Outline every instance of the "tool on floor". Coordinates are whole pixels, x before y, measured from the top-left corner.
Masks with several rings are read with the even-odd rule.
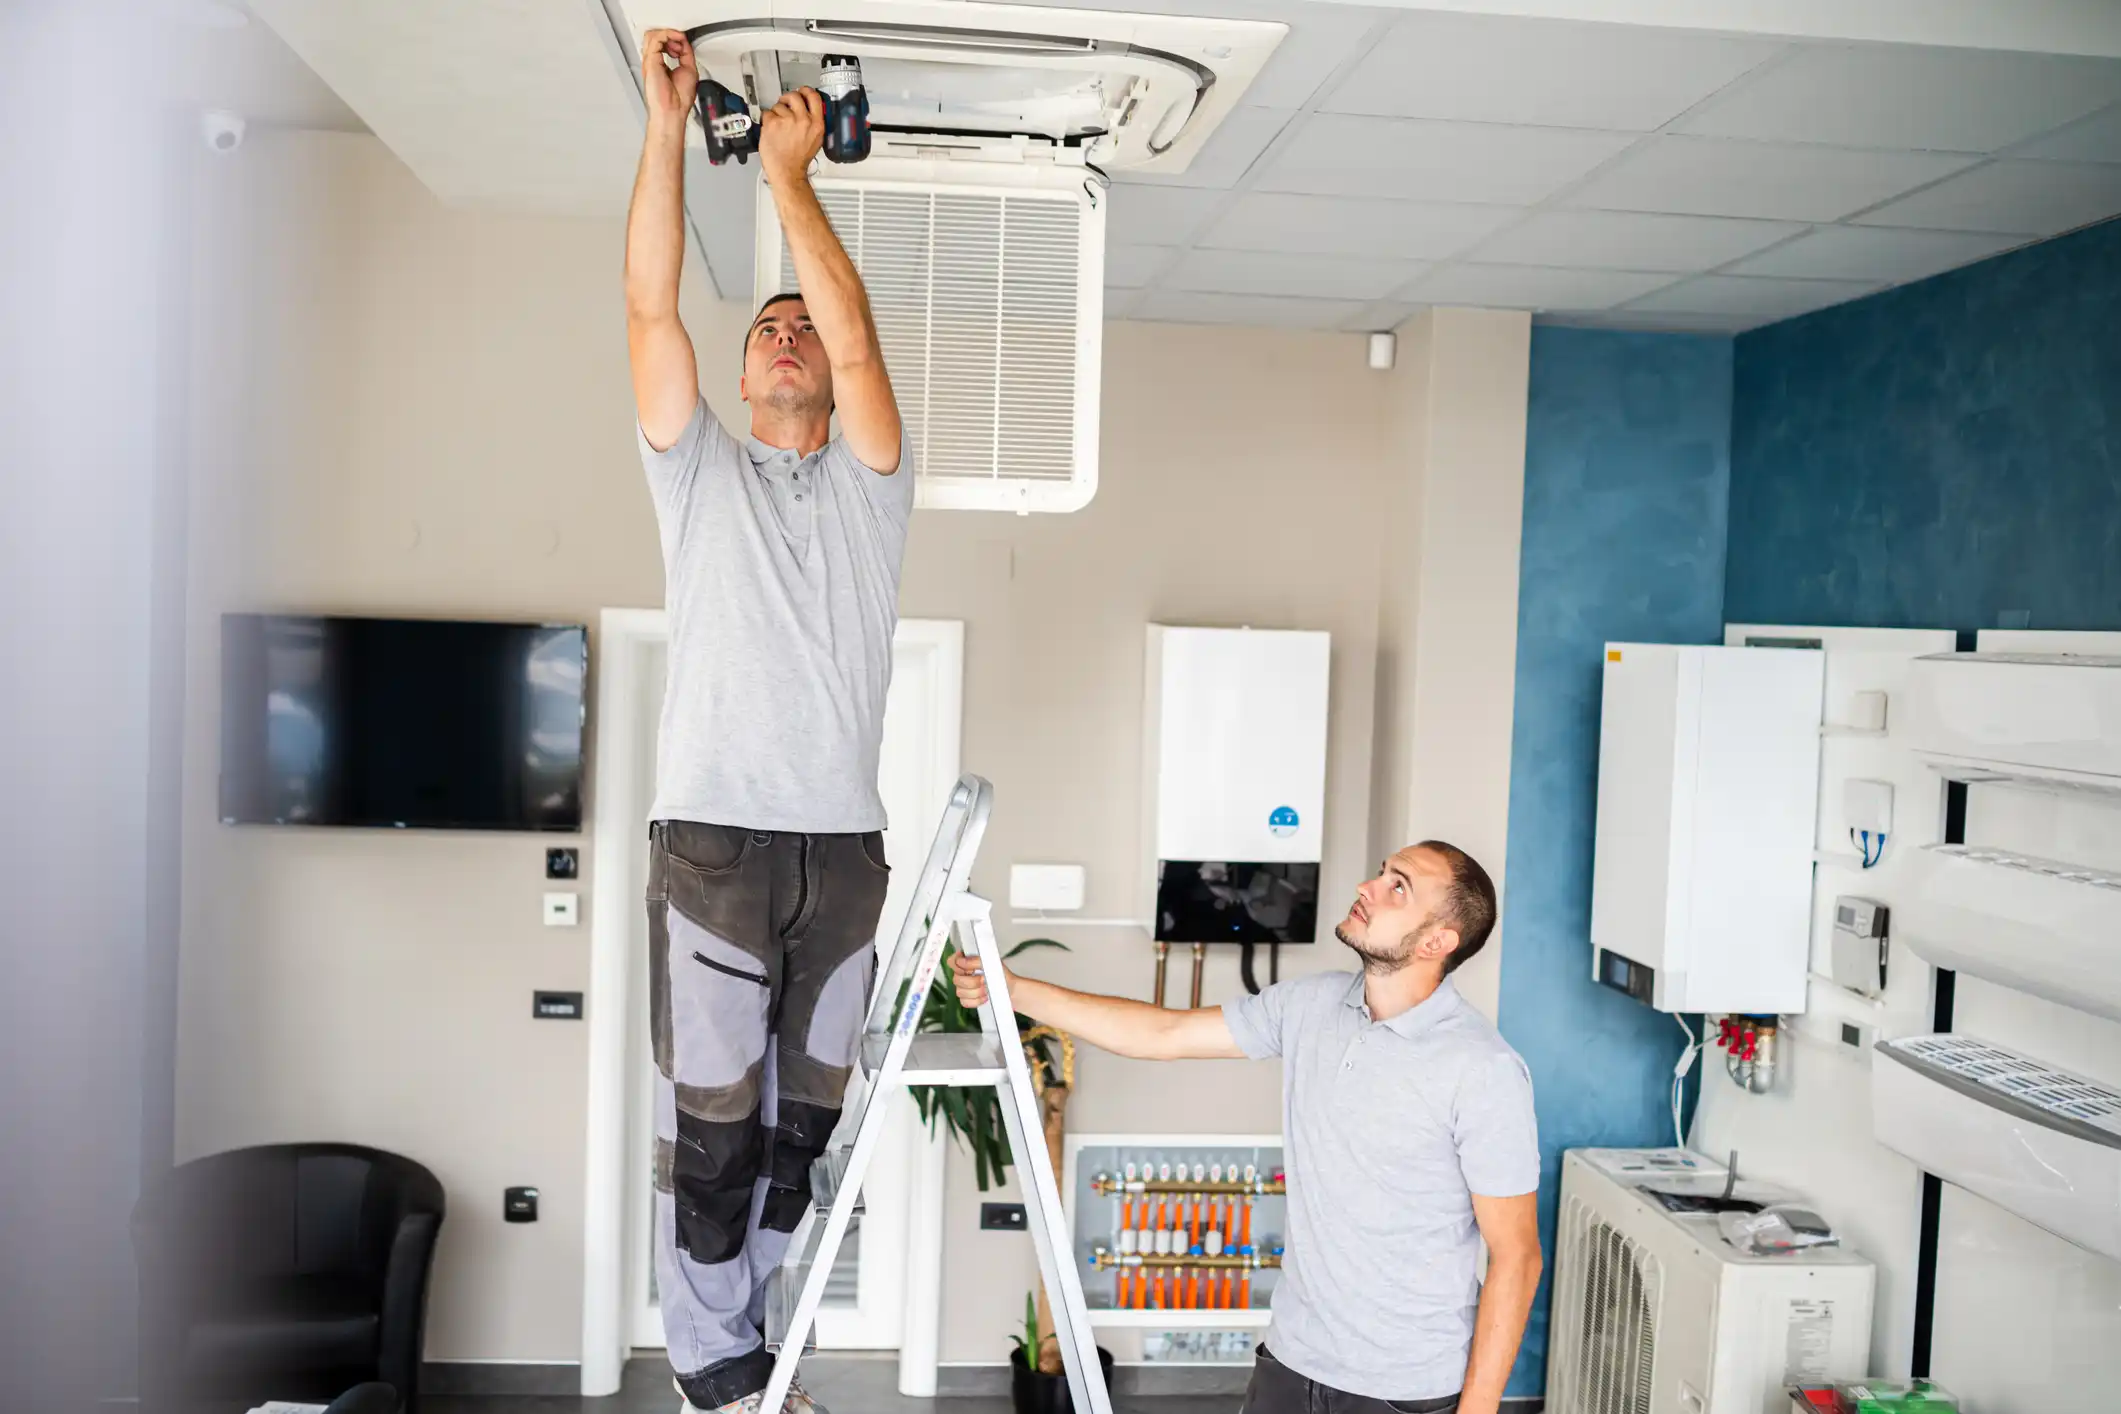
[[[777,1356],[760,1408],[781,1410],[801,1354],[809,1349],[816,1316],[840,1246],[861,1204],[861,1184],[884,1132],[887,1112],[909,1085],[996,1087],[1064,1362],[1073,1409],[1083,1414],[1112,1414],[1056,1180],[1042,1137],[1042,1122],[993,927],[990,902],[968,891],[969,876],[991,811],[992,786],[968,774],[955,787],[912,897],[898,943],[882,962],[859,1049],[866,1084],[850,1118],[852,1141],[828,1150],[812,1165],[813,1203],[789,1244],[789,1256],[770,1278],[766,1294],[766,1344]],[[918,1021],[938,972],[946,942],[954,938],[960,951],[983,962],[988,988],[979,1033],[918,1033]]]

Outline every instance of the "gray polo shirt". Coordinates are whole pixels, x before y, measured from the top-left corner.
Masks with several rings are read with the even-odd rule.
[[[886,827],[878,773],[885,704],[891,676],[900,571],[914,494],[914,458],[906,442],[894,475],[868,470],[839,438],[808,457],[728,433],[701,399],[684,433],[663,453],[638,438],[657,515],[665,567],[669,642],[653,816],[780,832],[859,833]]]
[[[1280,1055],[1283,1062],[1284,1159],[1288,1183],[1286,1249],[1266,1343],[1277,1360],[1301,1375],[1347,1393],[1385,1400],[1421,1400],[1453,1395],[1463,1387],[1479,1292],[1479,1239],[1470,1195],[1515,1196],[1537,1191],[1540,1166],[1529,1074],[1522,1060],[1447,979],[1421,1004],[1380,1024],[1369,1017],[1360,974],[1334,972],[1304,976],[1224,1004],[1224,1014],[1237,1045],[1256,1060]]]

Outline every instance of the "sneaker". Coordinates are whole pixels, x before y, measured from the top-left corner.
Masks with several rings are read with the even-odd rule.
[[[828,1410],[804,1389],[799,1376],[792,1380],[787,1398],[783,1407],[783,1414],[829,1414]]]
[[[701,1410],[684,1398],[682,1387],[674,1378],[673,1385],[681,1394],[681,1414],[761,1414],[764,1391],[758,1391],[712,1410]],[[799,1377],[792,1381],[789,1392],[782,1407],[782,1414],[829,1414],[828,1410],[804,1389]]]
[[[681,1384],[674,1377],[673,1386],[681,1394],[681,1405],[679,1414],[759,1414],[763,1403],[763,1391],[757,1391],[730,1403],[719,1406],[712,1410],[704,1410],[692,1404],[685,1395]]]

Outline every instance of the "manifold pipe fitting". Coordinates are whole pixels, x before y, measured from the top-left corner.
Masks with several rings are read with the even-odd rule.
[[[1204,969],[1207,952],[1207,944],[1196,942],[1193,946],[1193,964],[1191,980],[1190,1005],[1195,1010],[1200,1009],[1202,1004]]]
[[[1156,960],[1153,999],[1156,1006],[1161,1007],[1165,1005],[1165,998],[1168,956],[1168,943],[1160,941],[1155,944]]]
[[[1216,1196],[1228,1195],[1255,1196],[1281,1195],[1286,1193],[1286,1180],[1262,1178],[1247,1180],[1125,1179],[1100,1174],[1092,1179],[1093,1192],[1103,1197],[1124,1194],[1170,1194]]]

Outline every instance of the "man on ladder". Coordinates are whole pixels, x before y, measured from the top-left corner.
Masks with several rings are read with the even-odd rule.
[[[647,887],[653,1048],[657,1068],[655,1233],[657,1286],[673,1369],[690,1408],[757,1414],[773,1365],[760,1333],[764,1286],[811,1202],[810,1167],[837,1125],[875,970],[874,938],[887,884],[877,777],[901,564],[914,490],[912,460],[863,287],[807,180],[824,135],[822,99],[810,89],[788,95],[763,115],[759,155],[804,294],[769,299],[747,333],[739,396],[751,406],[748,438],[725,431],[700,394],[694,346],[679,318],[685,136],[699,75],[684,34],[654,29],[642,46],[648,125],[628,222],[625,278],[628,342],[641,445],[664,552],[670,632]],[[797,1385],[783,1407],[787,1414],[822,1414]],[[836,405],[843,435],[829,438]]]

